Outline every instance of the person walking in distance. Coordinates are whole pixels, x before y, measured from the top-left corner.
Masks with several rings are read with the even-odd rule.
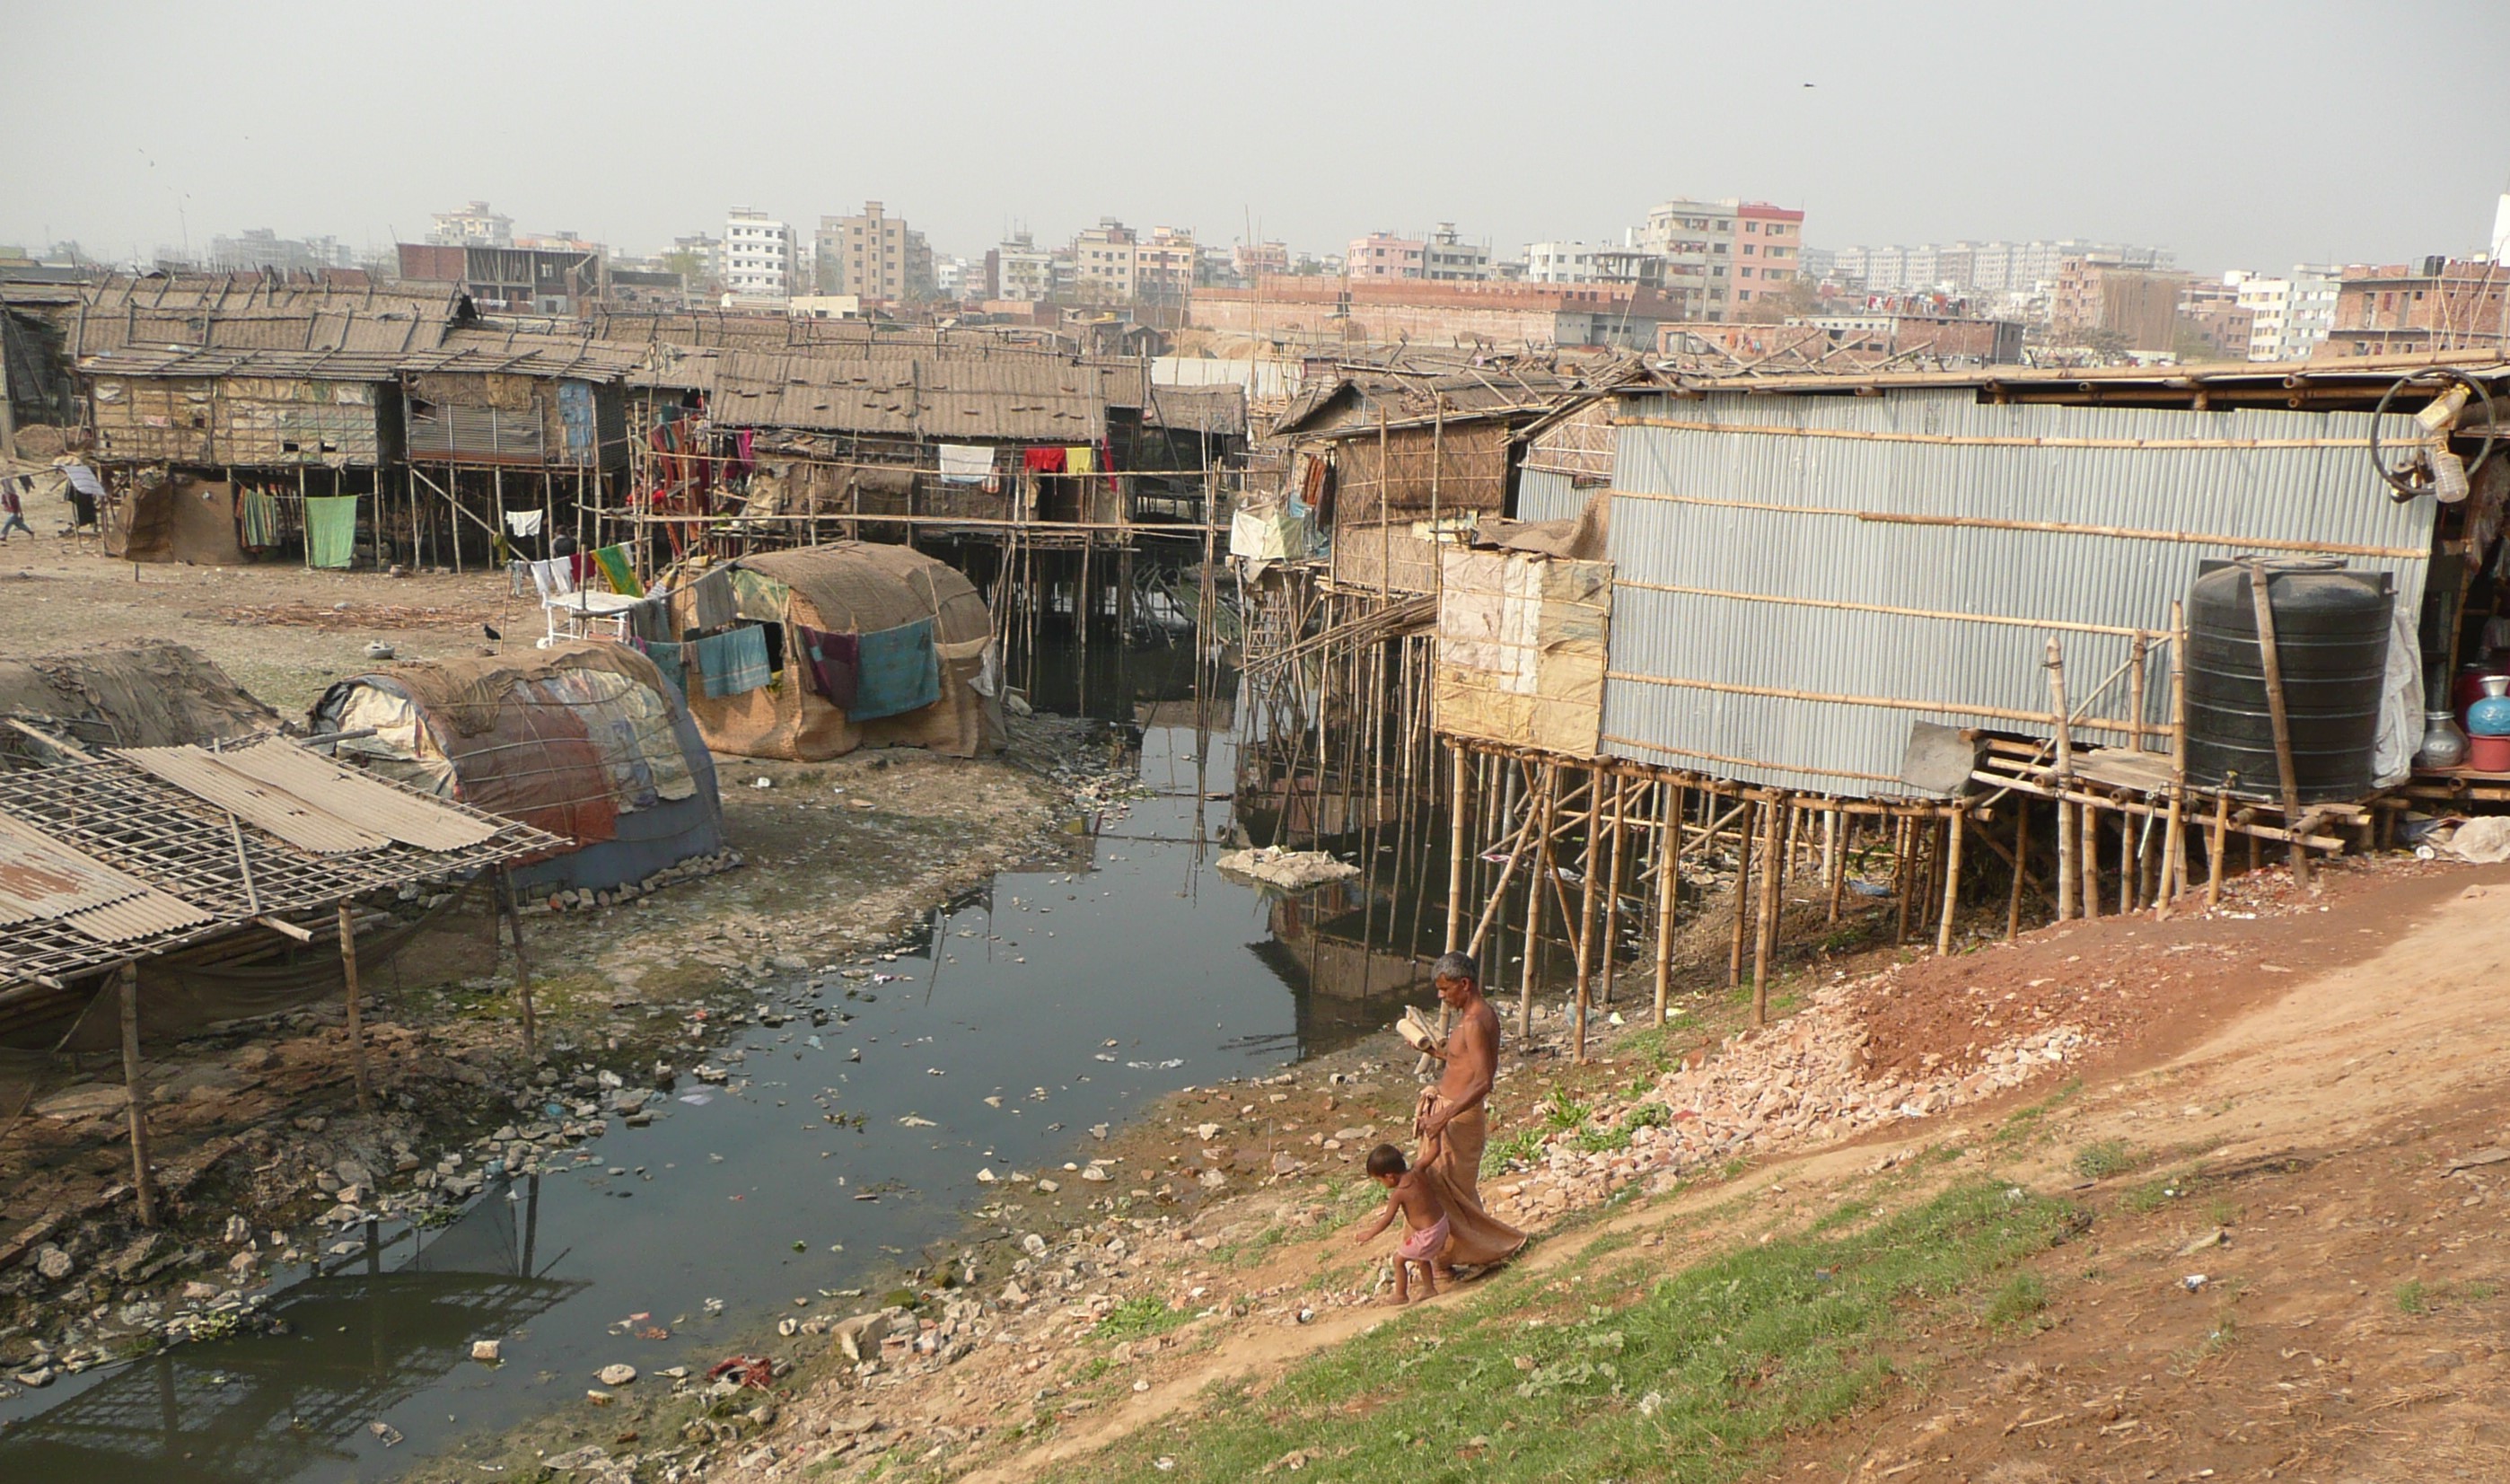
[[[1455,1024],[1444,1045],[1428,1047],[1428,1054],[1444,1063],[1440,1081],[1421,1093],[1415,1117],[1419,1170],[1438,1196],[1450,1226],[1440,1268],[1492,1266],[1513,1256],[1529,1240],[1526,1234],[1488,1214],[1477,1194],[1480,1166],[1489,1132],[1486,1102],[1496,1077],[1500,1032],[1498,1017],[1480,990],[1478,965],[1470,955],[1449,951],[1434,963],[1431,975],[1442,1004],[1455,1012]]]
[[[0,545],[5,545],[11,530],[23,531],[30,537],[35,534],[24,518],[22,507],[22,490],[31,483],[22,477],[0,476]]]

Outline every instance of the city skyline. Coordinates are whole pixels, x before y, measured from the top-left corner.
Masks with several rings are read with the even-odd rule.
[[[2473,182],[2455,151],[2399,151],[2369,126],[2389,103],[2323,89],[2312,108],[2329,126],[2296,148],[2285,116],[2222,90],[2215,60],[2256,45],[2259,26],[2331,50],[2372,11],[2356,5],[2113,7],[2091,32],[2075,17],[1973,7],[1802,7],[1785,46],[1729,9],[1679,7],[1633,17],[1568,14],[1545,29],[1489,9],[1284,13],[1260,28],[1133,6],[1098,7],[1083,24],[1007,49],[958,48],[937,93],[914,52],[941,33],[983,33],[1016,13],[980,6],[939,23],[887,11],[734,6],[726,26],[795,43],[705,53],[651,46],[639,5],[556,12],[603,21],[546,54],[463,55],[460,67],[361,79],[351,127],[310,128],[300,80],[391,45],[399,24],[381,12],[270,3],[248,37],[201,16],[106,1],[75,12],[12,5],[11,30],[40,54],[114,35],[120,81],[109,110],[65,71],[27,77],[0,99],[22,159],[46,162],[0,199],[0,240],[36,247],[68,238],[110,261],[261,227],[382,248],[424,238],[426,213],[483,197],[532,231],[573,230],[628,252],[650,254],[742,203],[800,226],[877,199],[926,231],[936,252],[974,257],[1021,222],[1042,241],[1062,240],[1105,217],[1190,230],[1204,242],[1277,240],[1318,254],[1372,230],[1414,232],[1442,221],[1508,255],[1530,242],[1607,239],[1668,195],[1757,198],[1807,212],[1816,247],[2057,237],[2171,244],[2190,270],[2397,258],[2485,247],[2497,170]],[[2510,50],[2510,12],[2466,17],[2456,44],[2422,61],[2423,82],[2470,100],[2469,138],[2510,126],[2510,91],[2484,86],[2482,73]],[[635,105],[657,95],[747,99],[740,124],[656,130]],[[1137,46],[1121,91],[1034,87],[1082,67],[1111,34]],[[1352,88],[1289,63],[1319,39],[1371,59],[1372,85]],[[1550,128],[1524,81],[1578,73],[1576,113]],[[240,83],[205,114],[178,84],[208,68]],[[1963,86],[1912,89],[1895,57],[1913,52]],[[1702,47],[1749,65],[1665,67]],[[566,138],[561,161],[515,139]],[[611,130],[636,132],[634,148],[601,148]]]

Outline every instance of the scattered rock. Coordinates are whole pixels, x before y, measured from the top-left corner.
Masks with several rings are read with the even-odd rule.
[[[624,1387],[634,1382],[638,1373],[632,1365],[620,1363],[606,1366],[597,1373],[597,1379],[603,1386],[613,1388]]]

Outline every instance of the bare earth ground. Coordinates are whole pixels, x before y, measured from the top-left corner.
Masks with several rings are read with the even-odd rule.
[[[2088,1221],[2082,1235],[2029,1261],[2045,1291],[2016,1322],[1933,1314],[1892,1343],[1894,1383],[1851,1419],[1794,1435],[1733,1475],[1761,1479],[2035,1481],[2261,1478],[2340,1481],[2510,1477],[2500,1292],[2510,1276],[2494,1185],[2510,1173],[2499,1093],[2510,1064],[2498,977],[2510,955],[2510,870],[2423,865],[2394,857],[2327,871],[2317,892],[2294,892],[2279,870],[2242,880],[2221,911],[2072,924],[1859,982],[1877,1075],[1905,1058],[1958,1062],[1988,1021],[2066,1013],[2099,1026],[2089,1056],[2013,1091],[1844,1144],[1773,1146],[1749,1167],[1654,1193],[1535,1165],[1511,1184],[1557,1178],[1573,1197],[1502,1283],[1539,1304],[1601,1242],[1661,1253],[1665,1272],[1798,1231],[1853,1199],[1902,1208],[1958,1180],[1990,1177],[2073,1199]],[[1150,1202],[1060,1232],[1029,1212],[1046,1238],[1012,1274],[989,1269],[958,1320],[903,1322],[973,1342],[927,1360],[893,1339],[878,1364],[807,1357],[781,1407],[713,1435],[734,1477],[1160,1477],[1147,1457],[1265,1399],[1303,1363],[1385,1323],[1436,1324],[1441,1300],[1396,1316],[1370,1305],[1377,1266],[1342,1238],[1372,1202],[1340,1163],[1382,1132],[1400,1141],[1411,1070],[1350,1056],[1281,1081],[1188,1092],[1109,1163],[1139,1198],[1215,1171],[1225,1186],[1203,1204]],[[1626,1033],[1581,1072],[1539,1056],[1502,1082],[1500,1138],[1539,1123],[1537,1098],[1555,1085],[1600,1098],[1688,1043]],[[585,1418],[535,1451],[594,1478],[633,1457]],[[1279,1466],[1336,1479],[1331,1435]],[[1713,1041],[1691,1056],[1747,1057],[1756,1042]],[[1433,1476],[1470,1477],[1469,1456],[1422,1462]],[[1341,1152],[1308,1142],[1326,1130],[1359,1134]],[[668,1477],[669,1463],[648,1453],[638,1476]]]

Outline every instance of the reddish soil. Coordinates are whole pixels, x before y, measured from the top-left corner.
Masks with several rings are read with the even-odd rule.
[[[2221,906],[2207,912],[2200,894],[2187,896],[2179,916],[2157,923],[2149,912],[2063,924],[1948,958],[1921,957],[1860,995],[1858,1011],[1871,1037],[1866,1049],[1868,1076],[1969,1069],[1987,1049],[2020,1032],[2063,1022],[2082,1027],[2093,1041],[2084,1070],[2106,1077],[2149,1066],[2284,993],[2302,977],[2359,962],[2386,944],[2407,916],[2490,876],[2459,866],[2397,856],[2349,858],[2321,865],[2310,888],[2295,892],[2288,870],[2278,867],[2227,881]]]

